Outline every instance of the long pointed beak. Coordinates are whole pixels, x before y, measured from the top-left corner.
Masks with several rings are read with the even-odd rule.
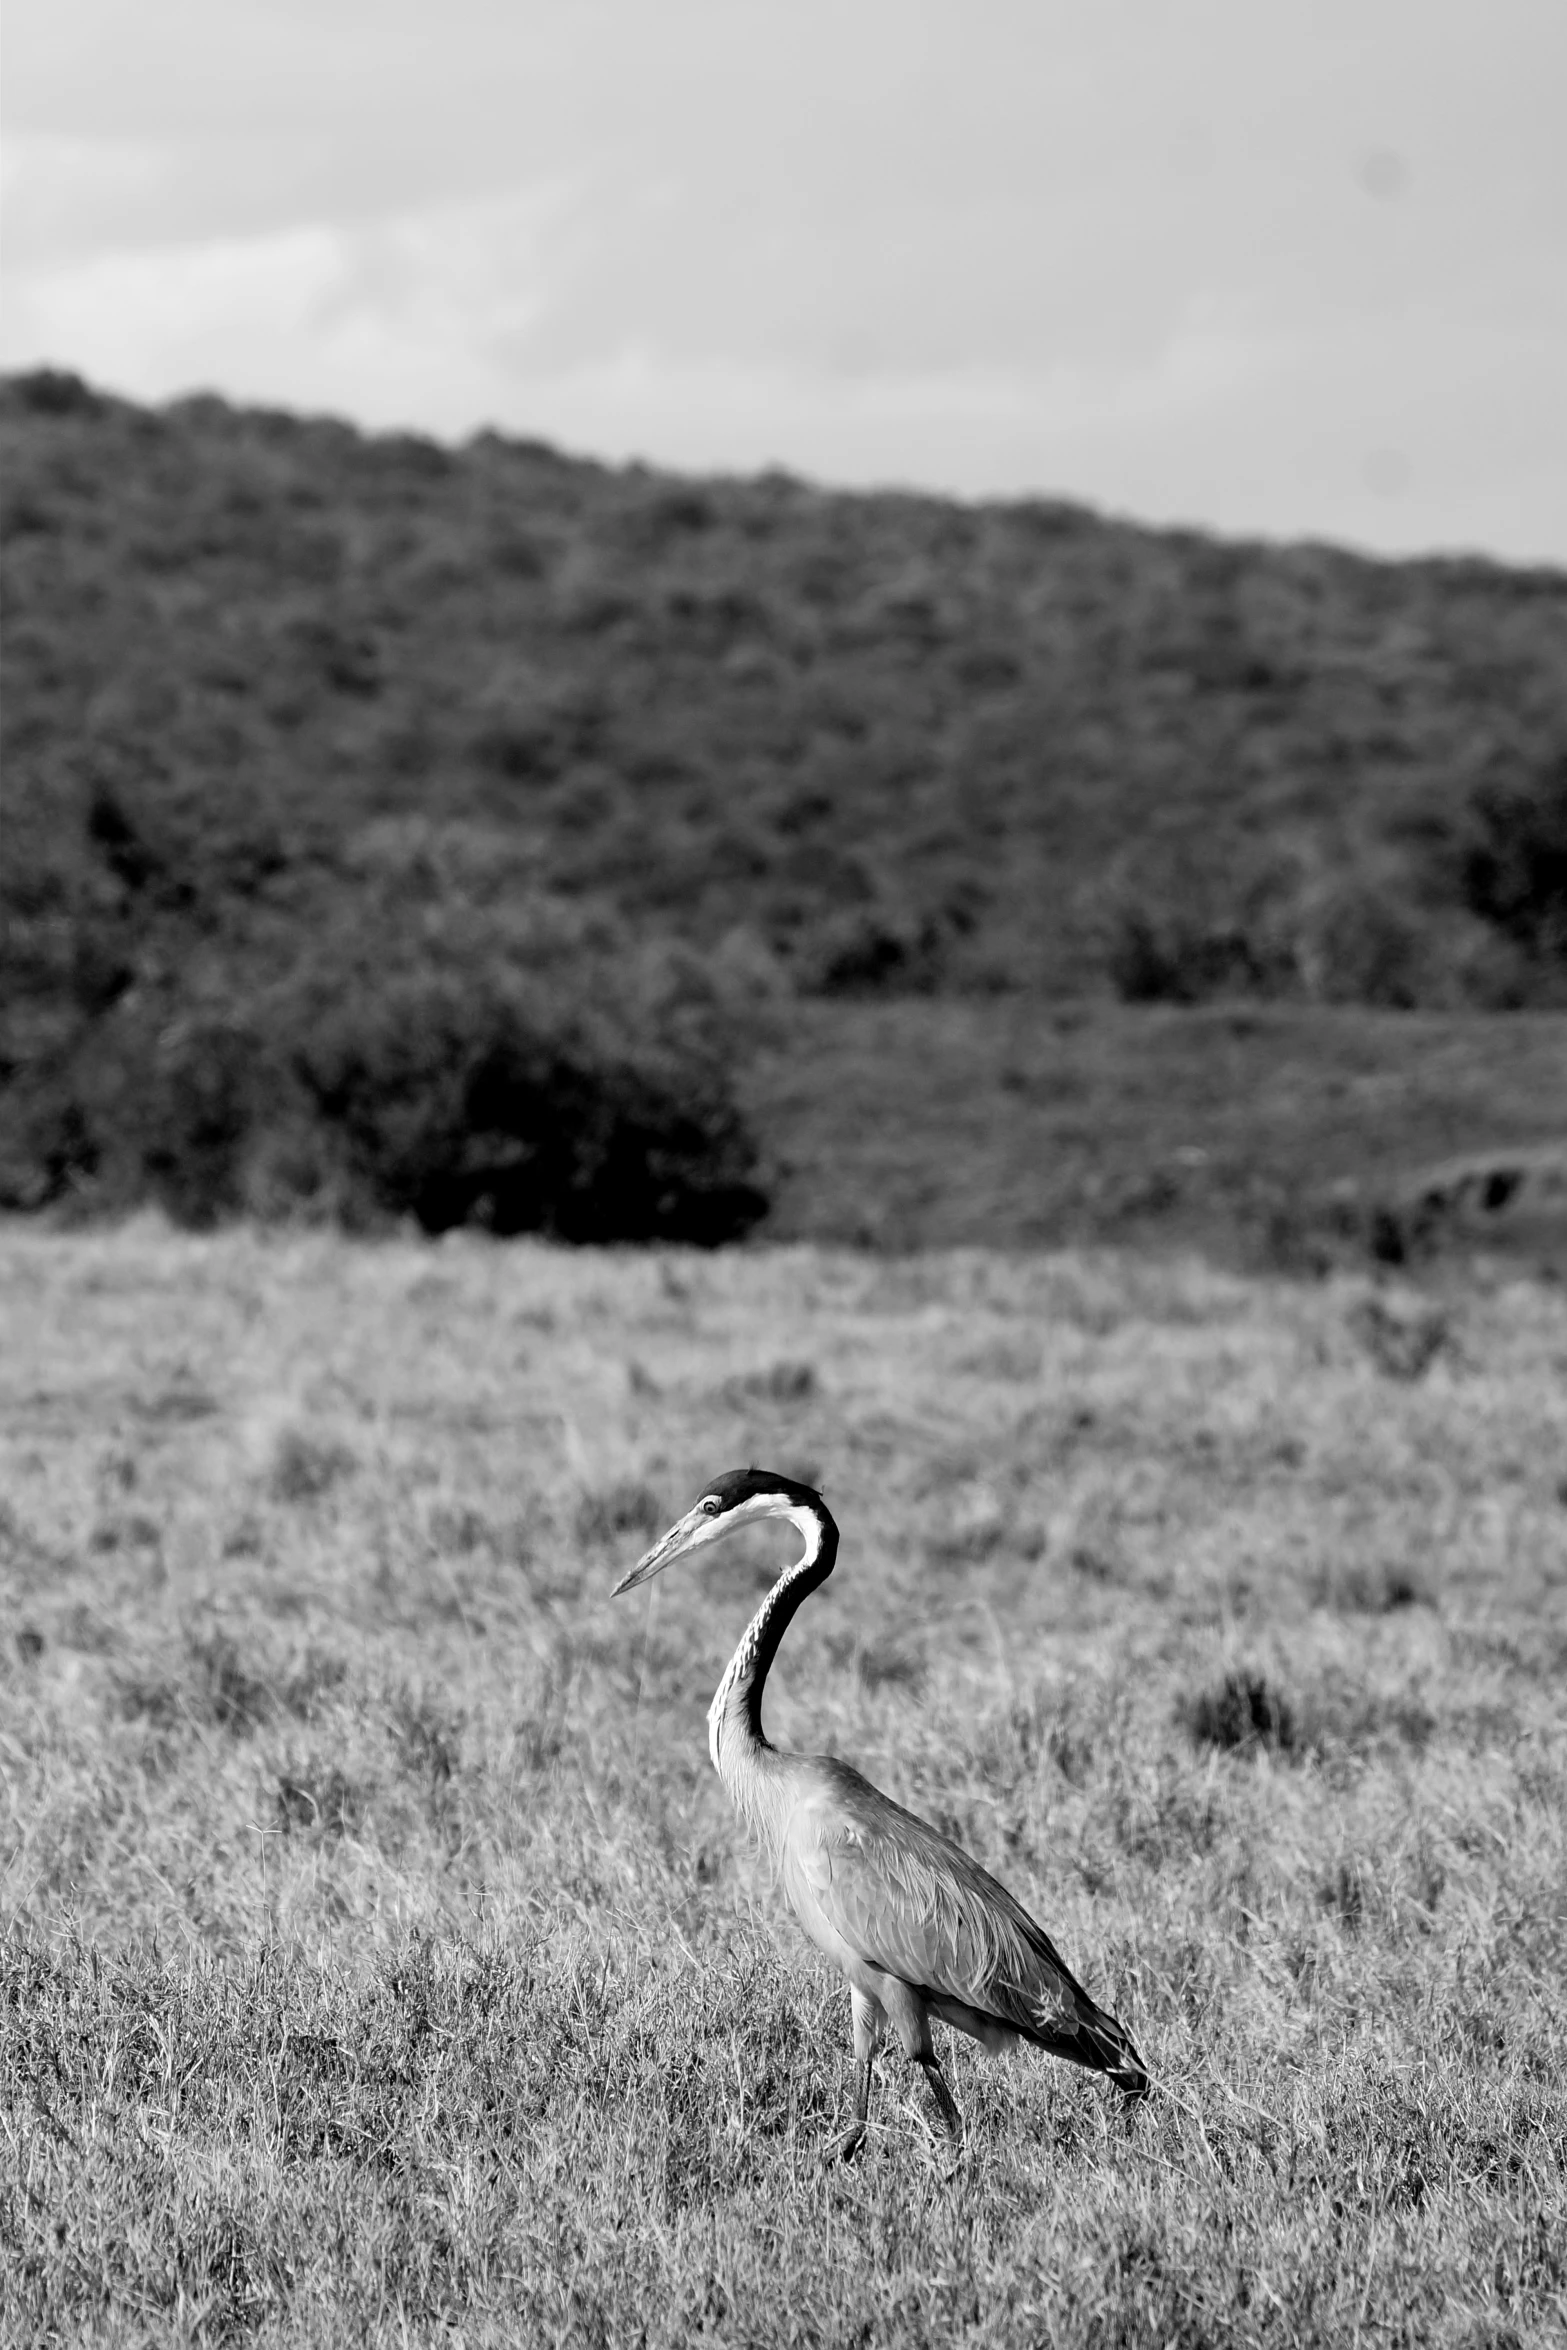
[[[611,1596],[617,1596],[651,1579],[695,1545],[714,1522],[697,1507],[679,1521],[614,1585]]]

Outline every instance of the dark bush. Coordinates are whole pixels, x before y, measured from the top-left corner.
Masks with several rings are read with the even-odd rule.
[[[71,371],[49,367],[44,367],[14,376],[6,388],[9,401],[25,412],[50,417],[92,417],[102,412],[107,403],[82,378]]]
[[[797,960],[799,982],[804,992],[843,997],[933,992],[940,964],[941,940],[937,926],[927,918],[893,915],[876,908],[856,908],[825,917],[802,944]]]
[[[1439,958],[1422,918],[1374,873],[1319,868],[1310,860],[1285,857],[1216,877],[1177,870],[1160,883],[1151,877],[1124,879],[1108,893],[1103,920],[1105,962],[1114,989],[1123,1001],[1196,1004],[1227,997],[1291,998],[1405,1009],[1451,995],[1455,982],[1439,973]]]
[[[267,1051],[244,1017],[201,1008],[181,1012],[158,990],[85,1027],[54,1063],[40,1065],[0,1095],[0,1205],[33,1209],[60,1201],[118,1210],[151,1199],[185,1225],[206,1226],[246,1206],[246,1167],[257,1130],[278,1108],[279,1083]]]
[[[1114,989],[1123,1002],[1194,1004],[1227,994],[1265,992],[1265,970],[1243,929],[1194,921],[1177,909],[1124,898],[1114,908],[1108,928],[1105,963]]]
[[[1463,859],[1463,888],[1467,906],[1541,961],[1567,966],[1567,754],[1562,754],[1531,778],[1495,776],[1477,787],[1469,802],[1472,831]]]
[[[1102,950],[1112,986],[1123,1001],[1195,1004],[1231,996],[1281,996],[1302,992],[1296,912],[1306,878],[1299,862],[1266,852],[1246,852],[1223,862],[1195,859],[1188,850],[1152,840],[1122,858],[1098,900]]]
[[[387,1214],[408,1215],[432,1233],[473,1222],[501,1235],[540,1230],[571,1241],[672,1239],[711,1244],[740,1236],[766,1206],[753,1181],[755,1154],[735,1109],[716,1077],[670,1055],[662,1068],[558,1029],[532,1010],[521,987],[489,975],[420,971],[390,982],[376,995],[343,1003],[298,1044],[296,1066],[321,1121],[343,1138],[353,1185]]]
[[[978,929],[984,910],[984,896],[978,884],[956,882],[932,902],[921,905],[886,892],[860,857],[840,861],[834,876],[840,888],[866,893],[856,901],[815,917],[789,942],[793,980],[801,992],[834,997],[937,995],[952,980],[956,949]]]
[[[1432,957],[1422,925],[1410,908],[1366,875],[1341,875],[1317,891],[1296,919],[1293,960],[1307,994],[1326,1003],[1358,1003],[1403,1011],[1441,997],[1431,969]]]
[[[754,1148],[724,1078],[724,989],[692,951],[626,931],[600,908],[545,898],[518,885],[515,864],[481,828],[410,823],[379,828],[353,855],[353,894],[290,969],[276,970],[264,937],[246,966],[166,968],[81,1032],[78,1050],[13,1094],[0,1154],[0,1187],[17,1206],[73,1197],[115,1207],[151,1197],[180,1222],[200,1226],[234,1214],[329,1216],[360,1227],[407,1216],[432,1233],[471,1223],[504,1235],[536,1230],[573,1242],[664,1239],[710,1245],[740,1237],[765,1210]]]
[[[244,1204],[243,1175],[250,1140],[271,1106],[265,1046],[244,1020],[217,1013],[199,1013],[171,1024],[158,1038],[143,1079],[145,1089],[134,1111],[141,1129],[141,1156],[148,1187],[176,1220],[199,1226],[235,1212]]]
[[[0,1209],[26,1212],[52,1204],[87,1189],[96,1175],[100,1156],[97,1136],[82,1103],[73,1092],[36,1076],[6,1085],[0,1074]]]

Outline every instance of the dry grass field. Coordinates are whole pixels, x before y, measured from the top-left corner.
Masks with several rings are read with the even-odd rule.
[[[1567,2325],[1567,1294],[1552,1284],[1456,1273],[1441,1294],[1231,1278],[1189,1263],[967,1253],[899,1260],[803,1248],[707,1257],[278,1236],[179,1237],[153,1222],[83,1235],[0,1227],[0,1576],[0,2338],[17,2341],[1200,2345],[1543,2345]],[[1138,2110],[1066,2067],[951,2053],[970,2143],[955,2172],[933,2142],[918,2081],[887,2060],[862,2162],[821,2164],[850,2087],[847,1999],[795,1932],[730,1818],[705,1753],[706,1700],[783,1539],[753,1537],[612,1607],[610,1582],[714,1470],[753,1458],[822,1482],[843,1528],[842,1564],[787,1640],[768,1709],[779,1742],[833,1748],[958,1835],[1037,1910],[1094,1992],[1128,2022],[1162,2087]]]

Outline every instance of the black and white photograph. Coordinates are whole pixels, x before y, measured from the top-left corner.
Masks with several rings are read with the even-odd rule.
[[[193,2350],[1552,2350],[1567,2325],[1567,9],[1526,0],[7,0],[0,192],[0,2347]]]

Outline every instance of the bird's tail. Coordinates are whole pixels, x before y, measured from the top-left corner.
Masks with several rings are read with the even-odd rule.
[[[1050,2052],[1107,2076],[1128,2098],[1140,2098],[1150,2094],[1151,2080],[1131,2037],[1116,2017],[1099,2007],[1066,1966],[1058,1951],[1037,1923],[1022,1913],[1025,1937],[1036,1962],[1035,1977],[1040,1993],[1029,2035]]]

